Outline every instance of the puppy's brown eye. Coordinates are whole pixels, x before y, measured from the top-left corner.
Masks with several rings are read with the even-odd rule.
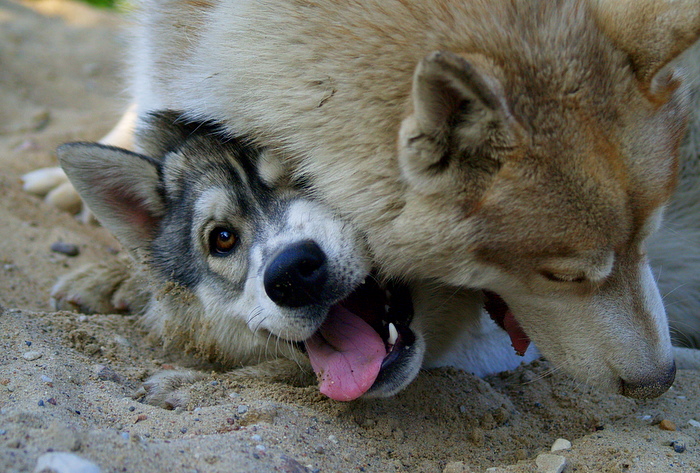
[[[225,256],[231,253],[235,248],[238,241],[238,238],[236,234],[233,230],[223,227],[217,227],[209,234],[209,246],[211,255],[216,256]]]

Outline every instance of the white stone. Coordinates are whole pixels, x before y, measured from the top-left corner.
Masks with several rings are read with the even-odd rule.
[[[572,445],[570,441],[562,438],[558,438],[553,444],[551,448],[552,453],[553,452],[561,450],[567,450],[571,449]]]
[[[566,465],[566,461],[565,457],[559,455],[545,454],[541,454],[537,456],[537,457],[535,462],[537,466],[540,473],[561,473],[564,469]]]
[[[40,456],[33,473],[47,472],[56,473],[101,473],[100,469],[97,465],[74,454],[65,452],[52,452]]]
[[[454,461],[446,464],[442,472],[443,473],[471,473],[472,471],[467,464],[461,461]]]
[[[22,357],[26,360],[28,361],[32,361],[38,359],[42,357],[42,353],[37,351],[30,351],[23,353]]]
[[[698,428],[700,428],[700,422],[696,421],[698,420],[691,419],[687,422],[692,426]]]

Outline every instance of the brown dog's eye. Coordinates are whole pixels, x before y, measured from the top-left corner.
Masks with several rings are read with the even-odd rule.
[[[216,256],[225,256],[231,253],[235,248],[238,241],[238,237],[234,231],[230,229],[222,227],[217,227],[209,234],[209,247],[211,255]]]
[[[551,281],[558,282],[564,282],[581,283],[586,281],[586,277],[584,275],[562,274],[556,274],[552,272],[546,270],[541,272],[542,276]]]

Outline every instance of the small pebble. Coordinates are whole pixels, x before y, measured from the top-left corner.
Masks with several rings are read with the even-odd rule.
[[[13,151],[18,152],[35,151],[41,149],[41,147],[35,140],[27,139],[17,145],[13,149]]]
[[[48,109],[44,109],[34,114],[31,118],[31,126],[34,131],[40,131],[44,129],[49,123],[51,119],[51,114]]]
[[[462,461],[454,461],[447,463],[441,473],[471,473],[472,471],[467,464]]]
[[[80,251],[79,247],[77,245],[63,242],[59,241],[54,243],[50,247],[51,251],[62,254],[72,257],[79,255]]]
[[[484,431],[480,428],[476,427],[469,432],[468,437],[473,444],[477,446],[483,446],[485,442],[485,436]]]
[[[668,431],[676,431],[677,429],[676,425],[671,421],[667,419],[663,419],[659,424],[660,429]]]
[[[114,336],[114,341],[118,344],[125,347],[130,348],[132,345],[130,341],[126,338],[122,336],[118,335],[115,335],[117,336]]]
[[[135,406],[131,406],[127,409],[131,412],[135,411],[136,409],[136,407]]]
[[[480,420],[481,428],[486,431],[494,429],[496,427],[496,423],[494,418],[492,414],[490,413],[485,413]]]
[[[53,382],[52,378],[49,377],[45,375],[41,375],[41,378],[42,382],[47,383],[51,383]]]
[[[685,452],[686,448],[684,442],[678,441],[671,441],[670,445],[676,453],[681,453]]]
[[[255,449],[260,452],[264,452],[266,451],[266,447],[264,445],[260,444],[259,444],[255,446]]]
[[[0,435],[4,435],[8,432],[4,429],[0,429]]]
[[[651,419],[650,424],[653,425],[657,425],[661,423],[664,419],[663,414],[659,413],[655,413]]]
[[[37,351],[30,351],[23,353],[22,357],[26,360],[29,361],[33,361],[42,357],[43,356],[41,352]]]
[[[516,450],[515,450],[514,454],[517,461],[519,461],[526,460],[528,457],[528,453],[526,449],[521,448]]]
[[[699,428],[700,428],[700,422],[696,421],[698,420],[690,419],[688,422],[688,424],[694,427]]]
[[[184,427],[180,429],[180,431],[183,435],[184,434],[187,432],[187,428],[184,428]]]
[[[93,372],[97,375],[98,379],[105,381],[111,381],[117,383],[121,383],[122,381],[121,377],[117,373],[113,371],[111,367],[103,365],[97,365],[93,368]]]
[[[45,404],[43,400],[39,400],[37,404],[40,407],[44,407],[45,405]]]
[[[127,432],[123,432],[120,434],[123,439],[128,440],[130,437],[129,433]]]
[[[38,458],[34,471],[36,473],[47,471],[54,473],[100,473],[100,468],[93,463],[74,454],[65,452],[52,452],[45,454]]]
[[[240,414],[245,414],[247,411],[248,413],[248,406],[244,405],[239,405],[237,409],[237,413]]]
[[[282,471],[290,473],[300,473],[304,472],[304,473],[309,471],[309,469],[303,465],[293,458],[287,456],[283,454],[279,457],[282,461]]]
[[[504,408],[504,407],[500,407],[494,411],[493,415],[494,419],[497,423],[502,424],[509,420],[510,416],[510,414],[507,409]]]
[[[565,439],[559,438],[553,444],[551,448],[552,453],[553,452],[561,450],[567,450],[571,449],[572,445],[571,442]]]
[[[256,434],[251,437],[251,441],[258,442],[262,441],[262,437],[258,434]]]
[[[32,342],[30,341],[25,341],[25,343],[29,348],[32,344]]]
[[[566,466],[566,461],[565,457],[559,455],[545,454],[541,454],[536,457],[535,462],[537,466],[540,473],[561,473]]]

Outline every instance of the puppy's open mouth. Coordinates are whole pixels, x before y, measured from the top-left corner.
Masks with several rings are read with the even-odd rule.
[[[408,287],[388,283],[383,290],[371,276],[346,299],[332,307],[325,321],[318,331],[305,342],[311,364],[319,380],[320,392],[335,400],[346,401],[356,399],[370,390],[382,371],[386,371],[407,355],[416,339],[409,327],[413,314],[413,307]]]
[[[487,290],[483,290],[485,298],[484,308],[490,316],[501,328],[507,332],[511,340],[512,345],[517,355],[523,356],[529,347],[530,341],[528,336],[516,320],[512,312],[504,300],[497,294]]]

